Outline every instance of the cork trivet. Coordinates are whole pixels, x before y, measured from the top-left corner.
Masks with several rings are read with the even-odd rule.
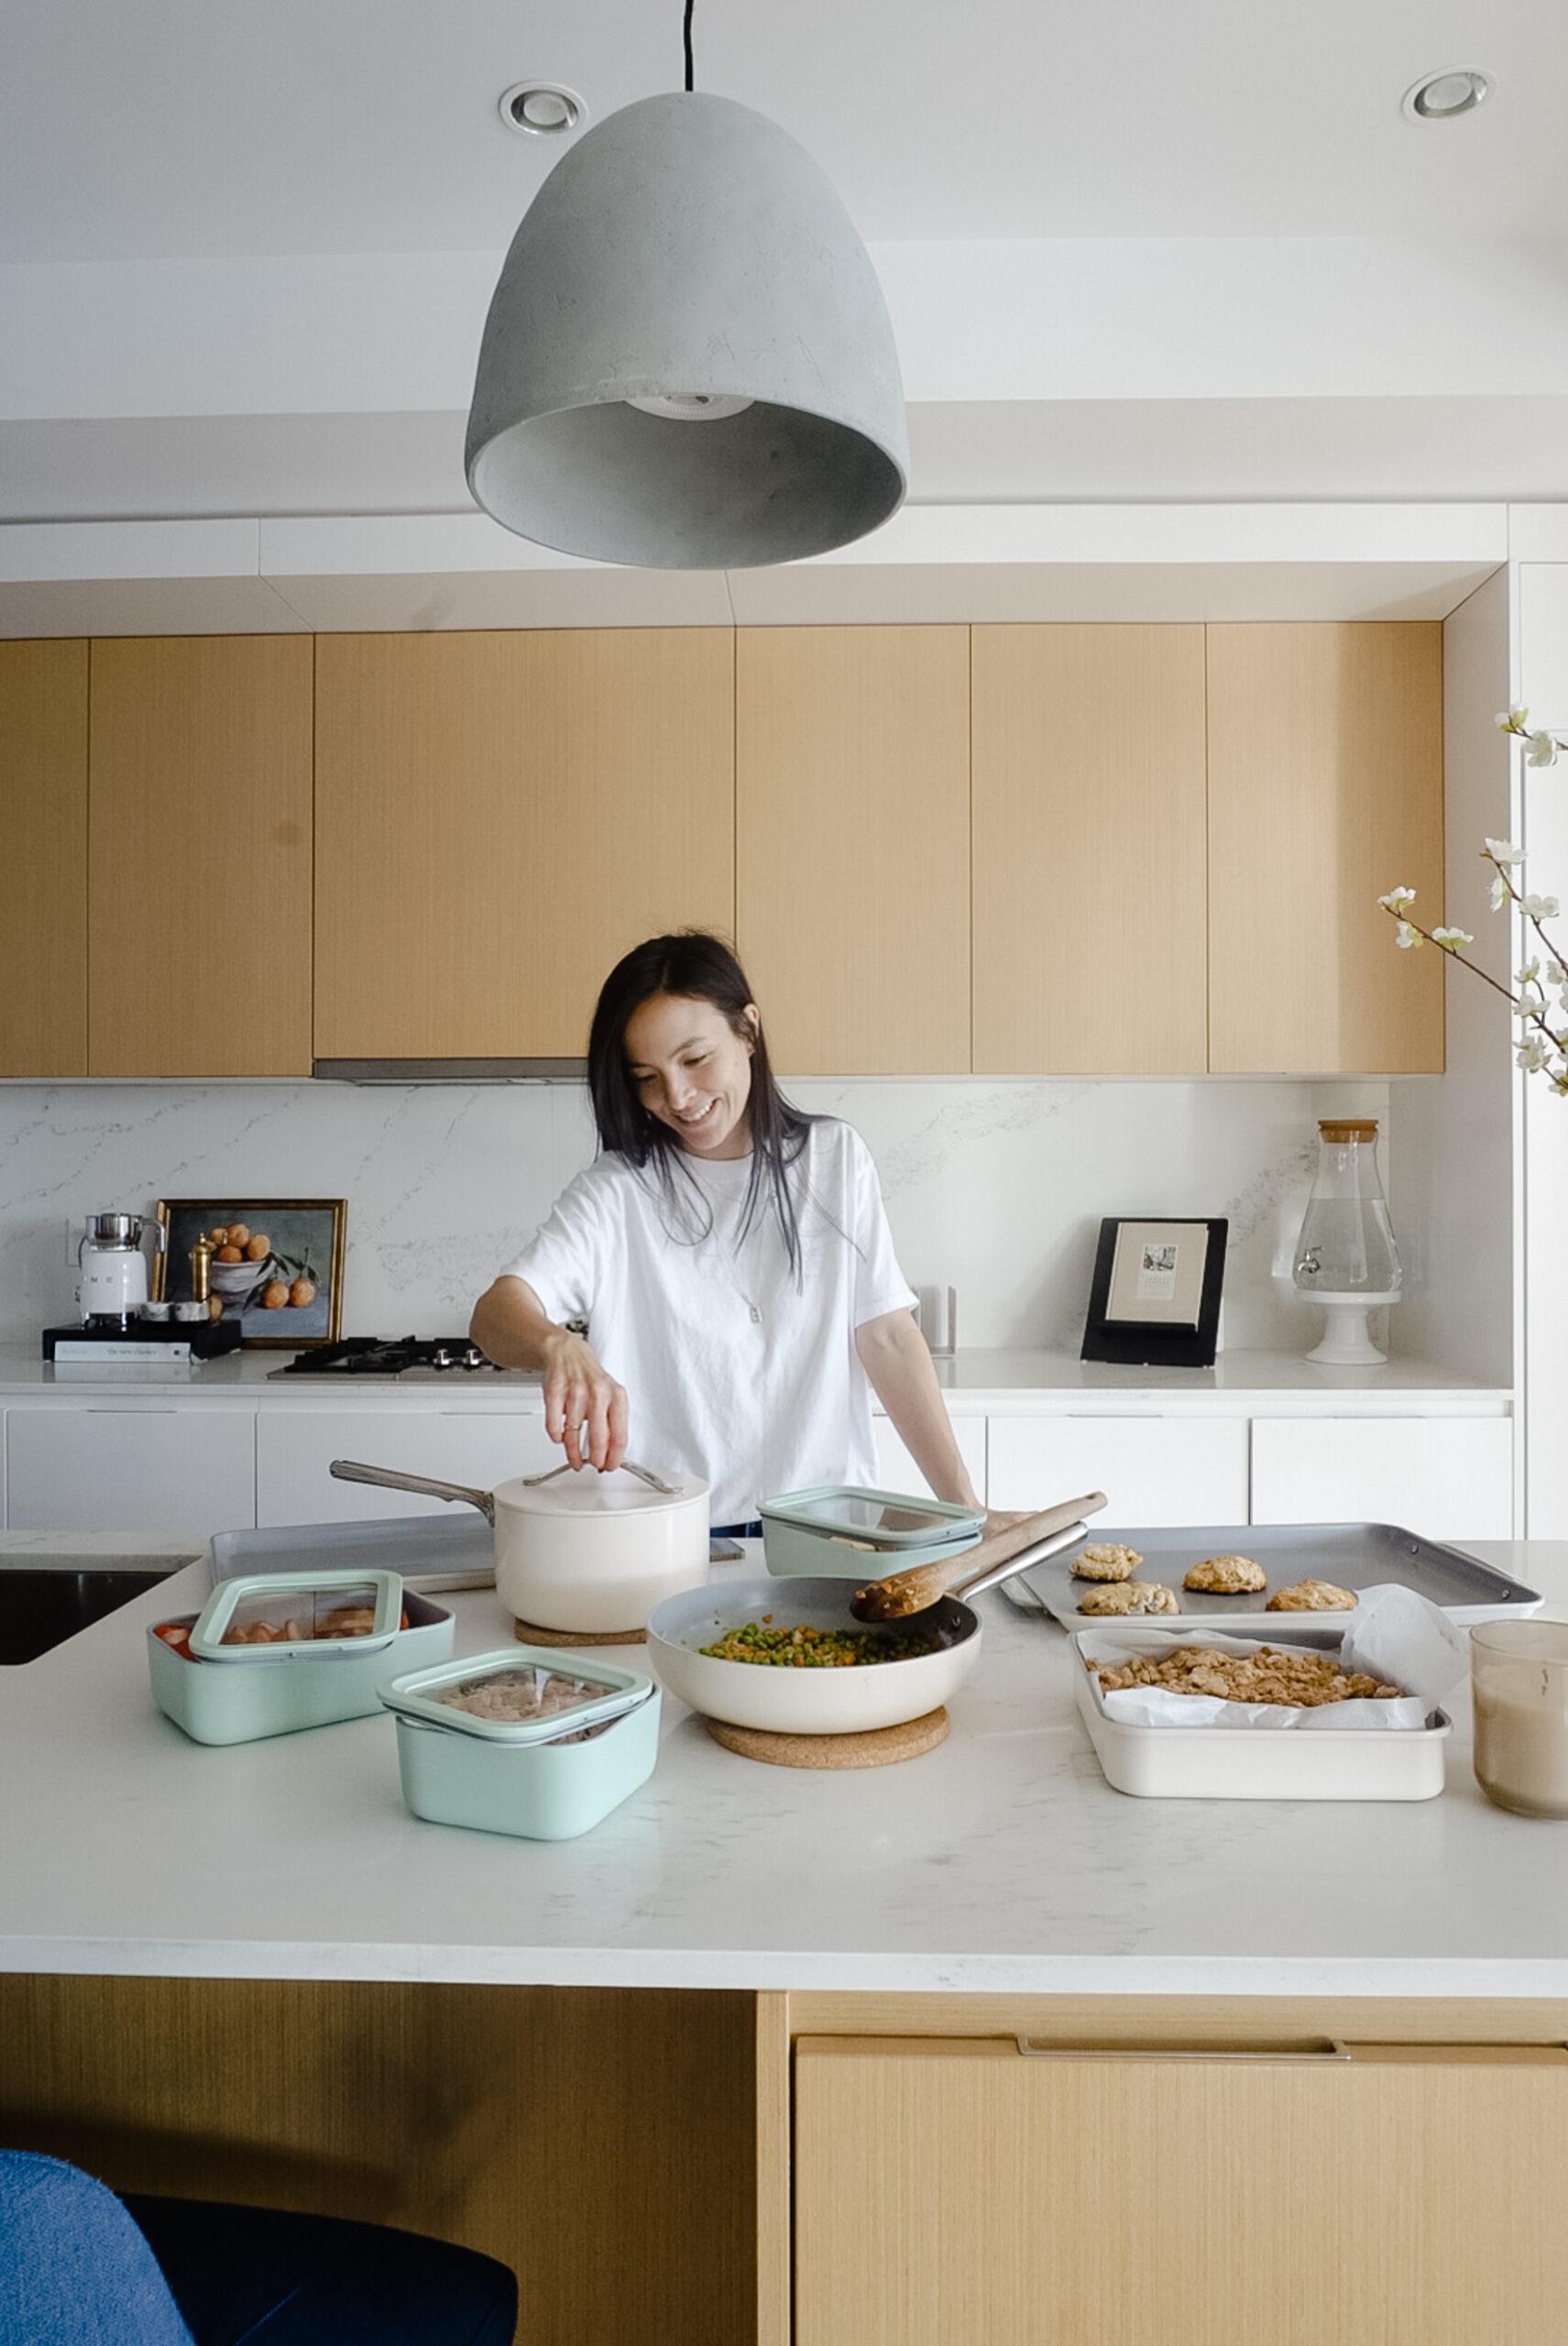
[[[514,1635],[519,1641],[540,1646],[571,1648],[625,1645],[646,1642],[646,1628],[641,1627],[612,1633],[573,1632],[544,1627],[516,1618],[514,1625]]]
[[[744,1727],[709,1718],[703,1719],[709,1736],[725,1749],[749,1759],[786,1767],[820,1770],[866,1769],[891,1764],[922,1755],[939,1745],[947,1737],[950,1721],[945,1707],[938,1707],[914,1720],[874,1730],[835,1734],[791,1734]]]

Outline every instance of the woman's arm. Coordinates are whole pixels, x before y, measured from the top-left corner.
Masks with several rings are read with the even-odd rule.
[[[875,1393],[937,1498],[972,1507],[980,1507],[953,1434],[929,1351],[910,1312],[902,1309],[862,1323],[854,1333],[857,1352]]]
[[[627,1448],[629,1410],[627,1392],[605,1370],[585,1339],[549,1320],[531,1286],[510,1274],[498,1278],[478,1300],[471,1320],[470,1335],[488,1358],[502,1366],[543,1370],[546,1434],[562,1443],[574,1468],[588,1464],[604,1472],[620,1465]]]

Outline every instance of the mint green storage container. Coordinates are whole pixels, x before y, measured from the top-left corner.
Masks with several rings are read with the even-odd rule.
[[[863,1580],[959,1553],[979,1542],[985,1524],[983,1509],[871,1487],[837,1485],[814,1487],[765,1499],[760,1505],[767,1571],[776,1576],[836,1576]]]
[[[380,1700],[397,1714],[398,1762],[405,1802],[413,1814],[433,1822],[541,1840],[567,1840],[591,1829],[650,1778],[657,1760],[661,1696],[652,1679],[561,1650],[518,1646],[401,1676],[383,1686]],[[540,1719],[503,1723],[438,1705],[439,1689],[523,1675],[530,1670],[557,1681],[578,1681],[582,1692],[569,1708]]]
[[[149,1628],[147,1633],[151,1692],[158,1707],[195,1741],[210,1745],[232,1745],[373,1715],[380,1708],[379,1687],[391,1672],[444,1661],[451,1655],[455,1638],[455,1616],[433,1599],[405,1590],[401,1600],[410,1626],[364,1654],[346,1650],[314,1654],[298,1648],[281,1658],[246,1663],[187,1659]],[[193,1628],[198,1617],[186,1614],[163,1624]]]

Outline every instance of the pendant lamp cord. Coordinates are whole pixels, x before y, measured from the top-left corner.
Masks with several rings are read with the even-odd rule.
[[[687,94],[694,91],[694,74],[692,28],[694,0],[685,0],[684,23],[685,74],[685,87]]]

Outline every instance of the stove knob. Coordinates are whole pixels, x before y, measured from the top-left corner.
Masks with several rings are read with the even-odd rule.
[[[438,1370],[448,1369],[456,1365],[453,1354],[445,1345],[438,1345],[432,1357],[432,1366]]]
[[[469,1343],[461,1356],[460,1364],[465,1370],[474,1371],[488,1365],[486,1357],[476,1344]]]

